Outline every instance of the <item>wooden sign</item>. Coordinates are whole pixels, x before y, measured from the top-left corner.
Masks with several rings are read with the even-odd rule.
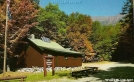
[[[48,68],[52,67],[52,75],[54,75],[54,57],[52,56],[45,56],[44,59],[44,76],[47,76],[47,72],[46,68]]]

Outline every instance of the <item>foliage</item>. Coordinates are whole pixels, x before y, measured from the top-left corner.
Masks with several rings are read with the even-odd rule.
[[[5,2],[3,0],[0,0],[0,5],[1,5]]]
[[[117,46],[120,33],[120,24],[118,23],[115,25],[111,25],[103,26],[97,21],[96,20],[93,24],[92,29],[93,27],[92,37],[90,38],[93,44],[94,48],[100,57],[104,59],[102,60],[109,60],[111,59],[111,55],[114,51],[114,50],[116,47]]]
[[[39,5],[40,1],[41,0],[30,0],[32,1],[38,5]]]
[[[38,10],[35,9],[35,4],[31,3],[31,1],[29,0],[12,0],[10,6],[10,10],[12,18],[12,19],[8,21],[8,34],[7,41],[8,39],[7,44],[8,44],[7,47],[8,53],[11,54],[9,55],[14,54],[15,48],[16,46],[22,38],[26,36],[27,33],[30,28],[37,24],[37,22],[35,22],[35,18],[38,11]],[[6,18],[5,14],[6,10],[5,6],[6,4],[6,0],[5,2],[0,8],[1,15],[0,16],[0,31],[1,37],[0,42],[1,48],[5,48],[3,47],[4,45],[4,31],[6,26],[5,25],[5,19],[6,21],[5,16]]]
[[[71,45],[67,47],[69,47],[76,51],[83,52],[85,54],[89,54],[89,52],[93,52],[92,45],[89,40],[88,40],[91,34],[91,29],[92,21],[90,17],[90,16],[85,15],[77,13],[72,13],[69,17],[67,25],[68,25],[67,29],[67,33],[66,38],[67,42]]]
[[[41,36],[45,36],[51,39],[52,40],[56,40],[60,37],[57,36],[61,35],[65,35],[66,31],[65,29],[66,25],[66,23],[65,23],[67,19],[68,16],[63,12],[64,11],[59,10],[58,5],[55,5],[50,3],[44,8],[40,8],[40,12],[38,13],[39,15],[38,19],[39,23],[36,28],[35,31],[32,32],[38,31],[38,33],[36,35],[40,37]]]
[[[122,9],[122,13],[120,14],[125,15],[120,21],[122,25],[122,30],[121,28],[122,35],[121,35],[119,43],[117,49],[113,55],[113,60],[118,61],[125,61],[134,62],[134,51],[133,53],[134,47],[133,41],[134,39],[134,34],[133,19],[133,0],[127,0]]]

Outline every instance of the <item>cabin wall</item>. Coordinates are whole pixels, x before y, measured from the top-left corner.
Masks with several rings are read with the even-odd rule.
[[[66,57],[62,56],[56,56],[55,59],[55,66],[60,67],[73,67],[82,66],[82,58],[80,57],[68,57],[64,56]]]
[[[30,47],[26,50],[25,55],[23,51],[20,57],[20,59],[23,59],[22,62],[19,62],[19,65],[22,65],[18,67],[30,67],[34,66],[37,67],[35,66],[39,67],[43,67],[44,63],[43,59],[43,55],[34,49],[33,47],[29,46]],[[44,55],[45,55],[45,54],[44,53]]]
[[[43,63],[44,63],[43,60],[43,55],[38,52],[33,48],[30,46],[27,51],[26,54],[27,54],[26,59],[26,66],[29,67],[35,66],[42,67]]]
[[[45,53],[43,53],[43,55],[36,50],[34,50],[36,49],[30,46],[29,47],[26,51],[27,52],[22,52],[20,56],[18,64],[21,65],[18,67],[33,67],[31,66],[39,67],[43,67],[44,65],[44,61],[43,57],[46,56],[47,56],[48,52],[47,54]],[[54,57],[55,61],[54,59],[55,65],[55,67],[77,67],[82,65],[82,58],[80,57],[73,57],[61,56],[64,54],[60,55],[57,55]],[[53,55],[52,53],[51,55]]]

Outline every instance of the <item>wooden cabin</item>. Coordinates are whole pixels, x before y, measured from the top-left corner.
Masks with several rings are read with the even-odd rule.
[[[23,51],[19,56],[18,62],[17,63],[18,67],[33,67],[31,66],[39,67],[43,67],[44,63],[44,59],[43,61],[44,56],[54,56],[54,59],[55,67],[77,67],[82,65],[82,53],[74,51],[72,51],[68,49],[63,48],[62,46],[57,43],[50,40],[49,39],[49,38],[42,37],[42,39],[38,39],[32,38],[31,39],[27,38],[27,43],[28,41],[29,46],[26,46],[28,47],[24,50]]]

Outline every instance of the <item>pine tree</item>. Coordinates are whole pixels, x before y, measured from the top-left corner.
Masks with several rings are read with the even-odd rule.
[[[133,0],[127,0],[127,1],[124,5],[122,9],[122,13],[120,14],[125,15],[120,22],[121,22],[122,26],[122,35],[121,35],[118,47],[116,51],[113,55],[113,60],[117,60],[118,62],[118,60],[125,61],[132,61],[130,62],[134,61],[134,51],[133,53],[134,47],[134,40],[133,42],[134,38],[134,34],[133,19]]]

